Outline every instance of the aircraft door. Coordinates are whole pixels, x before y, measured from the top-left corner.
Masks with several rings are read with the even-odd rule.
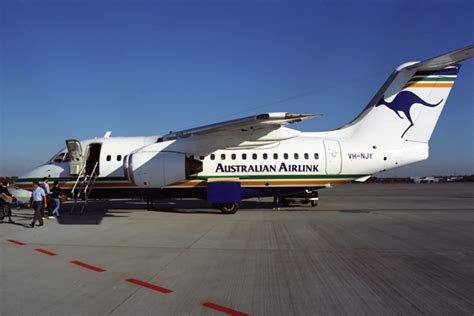
[[[100,155],[102,143],[93,143],[88,146],[87,158],[85,162],[85,167],[86,175],[98,175],[99,173]]]
[[[341,148],[339,142],[334,140],[325,140],[324,142],[326,161],[326,174],[336,175],[340,173],[342,168]]]
[[[81,144],[78,140],[72,139],[70,140],[66,140],[66,145],[70,159],[69,164],[69,169],[70,175],[79,175],[79,174],[82,169],[84,165],[84,162],[82,148]]]

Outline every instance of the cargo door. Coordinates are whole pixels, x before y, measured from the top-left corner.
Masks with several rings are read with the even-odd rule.
[[[70,140],[66,140],[66,145],[68,152],[70,160],[69,163],[69,169],[70,175],[79,175],[84,165],[84,162],[82,149],[81,144],[78,140],[72,139]]]
[[[339,142],[334,140],[325,140],[324,142],[326,161],[326,174],[332,175],[336,175],[340,173],[342,168],[342,164],[341,149]]]

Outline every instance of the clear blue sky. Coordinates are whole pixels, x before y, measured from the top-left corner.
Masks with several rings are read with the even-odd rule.
[[[66,138],[84,139],[102,135],[110,129],[115,136],[151,135],[266,111],[287,111],[309,113],[323,113],[325,117],[292,126],[305,131],[325,130],[339,127],[352,119],[359,113],[393,69],[405,61],[425,59],[474,43],[474,4],[472,0],[426,1],[173,1],[78,1],[0,0],[0,175],[17,175],[45,161],[63,146]],[[474,126],[473,122],[474,64],[472,60],[464,64],[432,139],[430,160],[391,173],[397,175],[424,175],[458,173],[474,173]]]

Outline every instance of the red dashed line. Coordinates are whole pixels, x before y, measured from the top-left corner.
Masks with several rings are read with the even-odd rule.
[[[17,245],[23,246],[27,244],[16,240],[9,239],[10,240],[6,240],[9,242]]]
[[[249,314],[244,313],[227,307],[216,304],[209,302],[205,302],[207,303],[201,304],[205,307],[219,311],[227,314],[233,316],[248,316]]]
[[[231,316],[249,316],[249,314],[242,312],[220,305],[210,302],[206,302],[201,305],[210,309],[211,309],[227,314]],[[131,278],[126,280],[127,282],[154,290],[166,294],[174,292],[169,289],[165,288],[146,282],[137,279]],[[104,272],[107,270],[97,267],[93,266],[77,260],[73,260],[75,261],[70,261],[70,263],[93,271],[98,272]],[[36,248],[35,251],[51,256],[56,256],[57,254],[53,252],[40,248]],[[9,239],[8,242],[21,246],[28,245],[25,243],[20,241]]]
[[[56,256],[57,254],[46,250],[44,249],[39,248],[35,249],[35,251],[51,256]]]
[[[130,278],[132,279],[126,279],[126,281],[134,284],[148,288],[165,294],[172,293],[173,291],[169,289],[164,288],[153,284],[136,279]]]
[[[103,269],[98,267],[93,266],[77,260],[73,260],[75,261],[70,261],[70,263],[71,263],[84,268],[97,272],[102,272],[107,271]]]

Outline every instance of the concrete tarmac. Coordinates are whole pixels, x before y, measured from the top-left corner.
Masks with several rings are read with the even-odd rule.
[[[466,183],[444,184],[351,184],[321,191],[319,207],[285,207],[278,211],[272,211],[270,199],[254,200],[243,203],[236,215],[222,215],[202,201],[155,201],[155,211],[146,211],[143,201],[91,202],[84,214],[64,215],[58,219],[46,220],[43,227],[27,228],[33,211],[26,209],[14,212],[16,224],[0,223],[0,315],[245,315],[390,315],[413,314],[448,315],[474,315],[474,184]]]

